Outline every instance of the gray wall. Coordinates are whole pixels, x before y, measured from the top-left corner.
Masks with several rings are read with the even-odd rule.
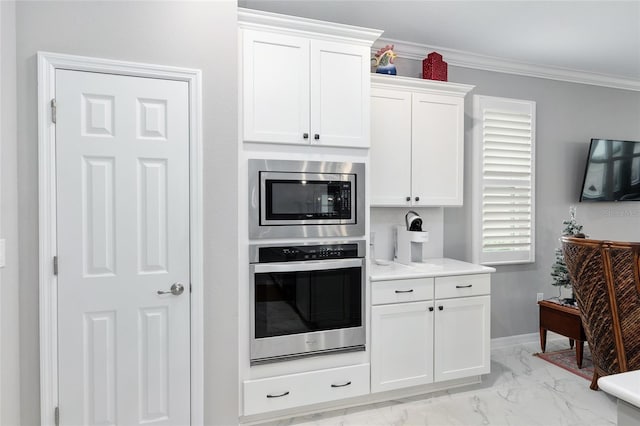
[[[17,207],[16,128],[16,53],[15,2],[3,0],[0,4],[0,167],[0,238],[6,239],[6,266],[0,270],[0,425],[14,425],[19,423],[20,409],[19,329],[18,306],[19,290],[17,249],[18,245]]]
[[[627,140],[640,140],[640,92],[636,92],[460,68],[451,68],[449,80],[476,85],[475,94],[533,100],[536,104],[536,259],[534,264],[498,267],[492,281],[492,338],[538,332],[536,293],[541,292],[547,297],[558,296],[558,289],[551,285],[550,268],[554,261],[554,249],[560,245],[558,239],[563,228],[562,221],[569,217],[569,205],[577,205],[577,220],[584,225],[584,230],[590,237],[640,241],[639,203],[630,202],[622,205],[611,203],[577,203],[590,139],[600,137]],[[470,232],[470,177],[468,172],[465,178],[465,208],[445,210],[445,254],[454,257],[468,256],[468,244],[462,246]],[[466,164],[470,163],[471,139],[469,118],[472,114],[472,102],[467,102]],[[607,216],[603,213],[609,210],[614,212],[635,211],[635,216]]]
[[[455,67],[449,67],[449,81],[476,85],[467,99],[466,108],[465,164],[466,164],[464,203],[463,208],[445,208],[444,256],[470,260],[469,236],[471,231],[471,200],[469,164],[471,160],[472,94],[532,100],[536,102],[537,133],[536,150],[536,261],[532,264],[498,266],[492,280],[492,338],[538,332],[536,293],[544,293],[545,298],[557,296],[559,290],[551,285],[550,269],[554,259],[554,249],[559,246],[558,238],[563,228],[562,221],[568,217],[570,205],[577,205],[577,217],[589,237],[596,238],[640,241],[640,203],[577,203],[590,139],[598,137],[640,141],[640,93],[615,89]],[[418,61],[405,60],[398,62],[399,74],[415,77],[420,77],[420,65]],[[569,296],[566,290],[562,297]]]
[[[237,184],[237,5],[234,0],[202,2],[18,2],[17,7],[18,181],[19,196],[3,193],[3,204],[18,205],[20,241],[19,253],[20,271],[20,291],[19,298],[20,326],[21,424],[26,425],[39,425],[38,266],[38,231],[36,71],[36,51],[46,51],[202,69],[203,75],[204,214],[205,304],[205,424],[233,424],[237,422],[238,391],[237,292],[237,201],[235,188]]]

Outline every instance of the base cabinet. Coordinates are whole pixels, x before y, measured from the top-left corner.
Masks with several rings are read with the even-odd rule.
[[[476,274],[419,279],[381,281],[372,283],[371,391],[378,392],[486,374],[490,373],[490,276],[486,274]],[[390,297],[392,293],[404,296],[404,300]],[[410,300],[411,294],[427,300]]]
[[[378,392],[431,383],[433,382],[433,332],[434,314],[433,301],[425,302],[402,303],[378,306],[372,306],[372,329],[376,333],[372,337],[371,368],[371,392]]]
[[[262,379],[245,381],[243,390],[244,400],[244,415],[246,416],[336,400],[368,394],[370,390],[369,374],[370,370],[369,363],[360,365],[314,371]]]
[[[489,337],[490,296],[479,296],[466,298],[437,300],[436,305],[437,312],[435,318],[434,345],[437,349],[438,356],[434,358],[434,381],[439,382],[477,375],[488,374],[490,369],[490,341]]]

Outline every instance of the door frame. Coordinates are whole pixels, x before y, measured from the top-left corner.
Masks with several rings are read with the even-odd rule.
[[[41,425],[52,426],[56,424],[55,411],[58,406],[58,339],[57,306],[58,282],[54,272],[53,259],[57,254],[56,215],[56,173],[55,154],[56,150],[55,125],[52,120],[51,100],[55,98],[55,71],[61,69],[180,81],[188,82],[189,98],[189,137],[190,267],[191,284],[190,303],[191,360],[190,377],[190,416],[192,425],[203,425],[204,394],[203,273],[203,207],[202,176],[203,172],[202,155],[202,79],[201,70],[45,52],[37,52],[38,78],[38,100],[39,242],[39,280],[40,368],[40,391]]]

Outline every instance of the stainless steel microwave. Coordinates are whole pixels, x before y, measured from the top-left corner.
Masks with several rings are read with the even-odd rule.
[[[249,163],[249,237],[253,239],[304,237],[332,237],[363,236],[365,232],[364,216],[365,168],[364,163],[275,160],[251,159]]]

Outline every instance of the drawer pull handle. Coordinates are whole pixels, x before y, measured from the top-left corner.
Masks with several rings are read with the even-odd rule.
[[[333,388],[337,388],[344,387],[351,385],[351,383],[353,382],[349,381],[342,384],[331,384],[332,389]]]
[[[410,290],[395,290],[395,293],[411,293],[415,290],[412,289],[408,289]]]
[[[472,286],[472,284],[467,284],[469,285],[456,285],[456,288],[471,288]]]
[[[267,394],[267,398],[277,398],[286,396],[290,394],[290,392],[288,391],[286,391],[282,393],[277,395]]]

